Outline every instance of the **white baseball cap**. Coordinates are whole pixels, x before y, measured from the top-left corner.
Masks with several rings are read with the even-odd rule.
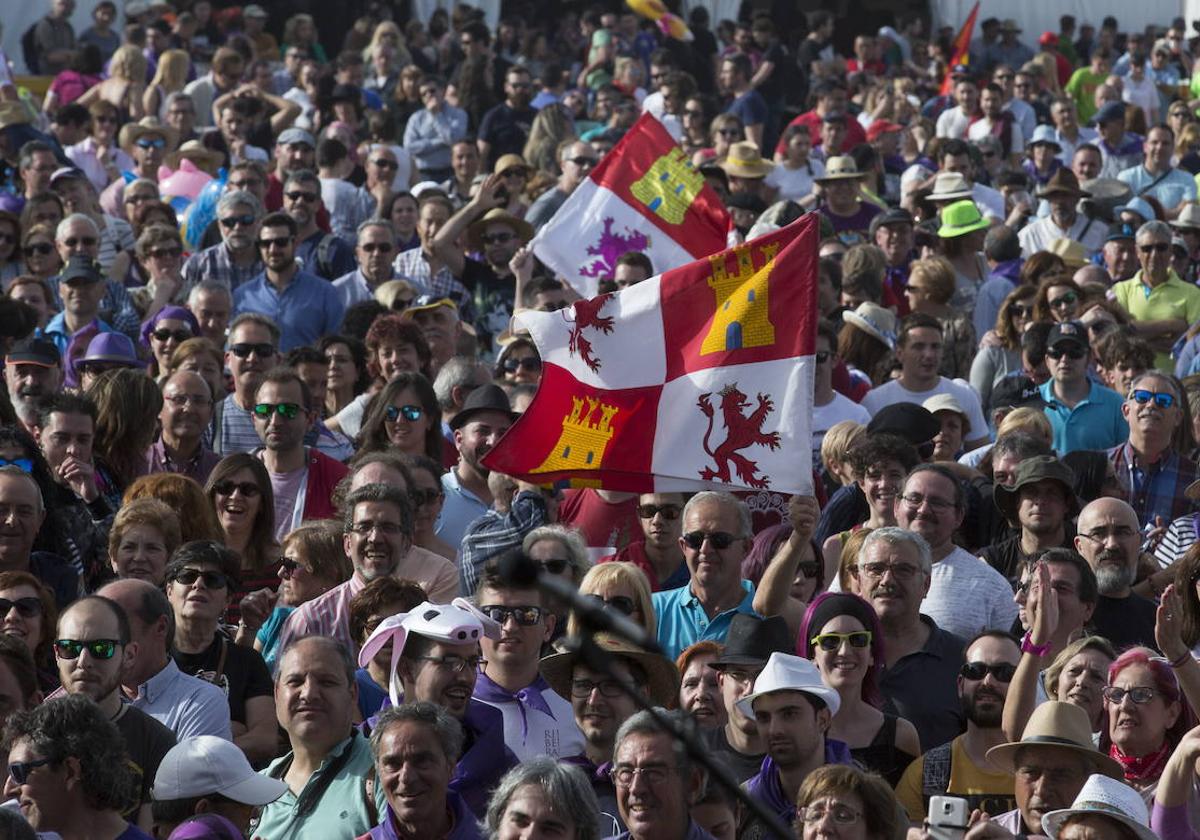
[[[154,800],[163,801],[200,797],[217,794],[246,805],[263,806],[276,800],[288,789],[285,782],[256,773],[241,750],[230,741],[212,735],[202,735],[181,740],[165,754],[158,767],[151,793]]]

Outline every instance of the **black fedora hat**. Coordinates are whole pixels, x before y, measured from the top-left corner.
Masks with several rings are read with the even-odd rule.
[[[492,384],[487,384],[474,389],[467,397],[461,410],[453,416],[449,424],[451,429],[456,430],[462,427],[476,414],[487,411],[500,412],[507,416],[510,421],[515,421],[519,415],[511,410],[511,406],[507,394],[499,386]]]
[[[764,666],[773,652],[795,654],[795,639],[791,637],[783,616],[760,617],[756,615],[737,613],[732,619],[728,630],[722,655],[710,664],[716,670],[739,666]]]

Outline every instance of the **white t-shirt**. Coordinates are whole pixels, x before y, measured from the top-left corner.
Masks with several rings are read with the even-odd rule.
[[[835,391],[832,400],[824,406],[814,406],[812,417],[812,437],[813,463],[814,467],[820,463],[820,449],[821,443],[828,429],[835,424],[844,420],[851,420],[866,425],[870,420],[870,414],[863,406]]]
[[[777,199],[798,201],[812,193],[816,178],[823,177],[825,173],[825,166],[820,160],[810,157],[808,165],[797,169],[790,169],[780,163],[764,178],[767,185],[777,190]]]
[[[936,125],[936,137],[962,139],[966,137],[970,121],[970,117],[962,112],[960,107],[955,106],[944,111],[939,115]]]
[[[985,561],[957,546],[946,558],[933,564],[930,587],[921,605],[921,613],[929,616],[943,629],[968,640],[984,629],[1010,630],[1018,615],[1018,608],[1014,601],[1012,588],[1006,579]]]
[[[1160,106],[1159,95],[1154,83],[1150,76],[1144,76],[1140,82],[1135,82],[1131,76],[1126,76],[1123,81],[1122,101],[1129,104],[1133,104],[1141,108],[1145,114],[1147,121],[1152,120]]]
[[[970,125],[967,134],[969,139],[975,141],[983,139],[993,133],[994,124],[989,118],[983,118]],[[1019,154],[1025,147],[1024,135],[1018,122],[1014,119],[1010,124],[1011,131],[1010,148],[1013,154]]]
[[[954,396],[967,414],[969,425],[964,434],[964,441],[971,441],[989,438],[989,429],[982,412],[979,397],[971,387],[964,380],[952,380],[945,377],[939,377],[939,381],[934,388],[924,392],[913,392],[903,387],[898,380],[892,380],[871,390],[862,401],[862,406],[868,410],[872,417],[883,408],[894,403],[905,402],[922,404],[931,397],[940,394],[948,394]]]

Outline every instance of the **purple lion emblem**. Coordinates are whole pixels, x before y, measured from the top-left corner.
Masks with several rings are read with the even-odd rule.
[[[581,276],[603,279],[611,279],[615,271],[617,260],[624,254],[631,251],[644,251],[650,244],[649,238],[643,233],[625,228],[627,236],[613,231],[614,218],[605,216],[603,230],[597,244],[586,247],[586,253],[595,258],[580,268]]]

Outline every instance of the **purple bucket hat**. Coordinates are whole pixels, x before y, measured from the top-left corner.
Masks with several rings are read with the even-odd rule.
[[[140,342],[143,347],[150,348],[150,336],[160,321],[170,319],[183,321],[188,324],[194,336],[201,336],[201,330],[197,320],[191,311],[181,306],[170,305],[164,307],[151,318],[142,323],[140,330]]]

